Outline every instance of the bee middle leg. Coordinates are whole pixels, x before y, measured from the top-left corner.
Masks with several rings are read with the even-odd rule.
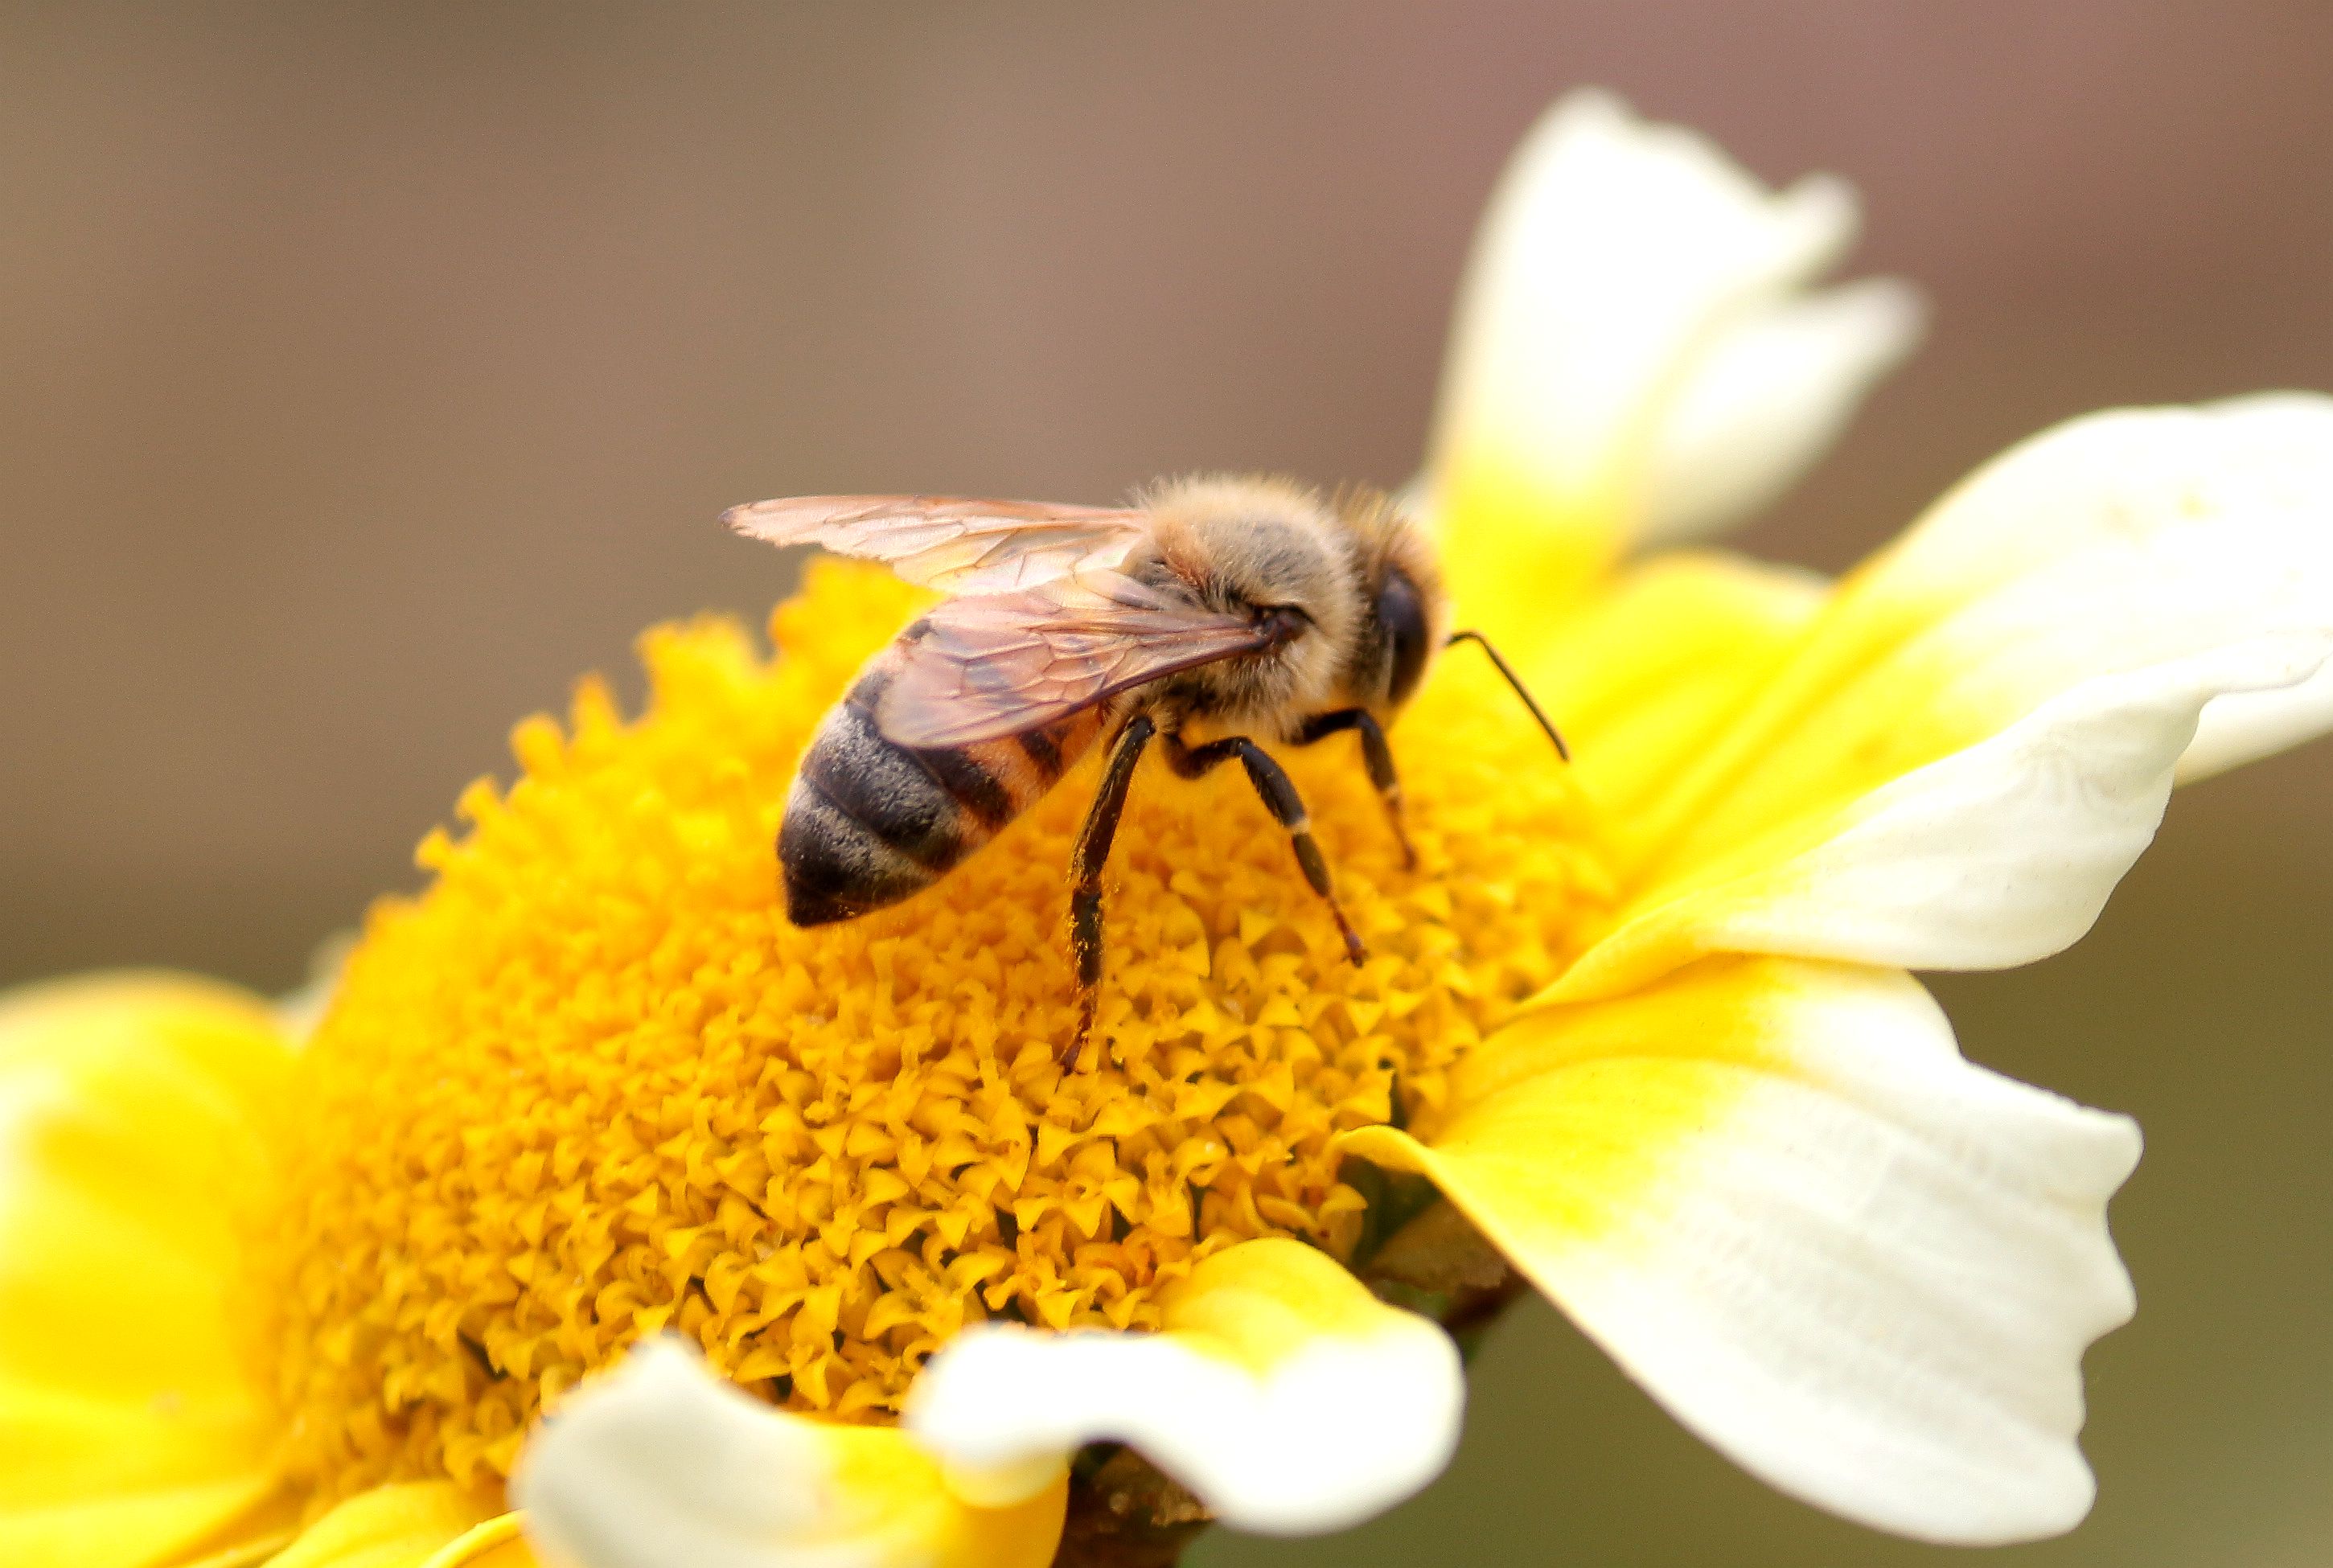
[[[1098,792],[1083,823],[1071,853],[1071,940],[1079,986],[1080,1022],[1064,1060],[1074,1058],[1090,1036],[1096,1018],[1099,988],[1103,966],[1102,920],[1102,875],[1123,811],[1137,762],[1157,729],[1148,715],[1138,714],[1127,722],[1112,743]]]
[[[1415,868],[1417,858],[1405,827],[1401,787],[1384,730],[1375,717],[1364,708],[1350,708],[1314,715],[1304,722],[1291,741],[1296,746],[1308,746],[1332,734],[1349,729],[1359,732],[1366,770],[1383,803],[1392,832],[1403,854],[1406,867]]]
[[[1358,965],[1367,961],[1367,948],[1335,898],[1328,865],[1310,830],[1309,816],[1299,793],[1284,770],[1268,753],[1246,736],[1232,736],[1192,748],[1171,731],[1164,737],[1168,764],[1181,778],[1197,779],[1224,761],[1236,758],[1243,766],[1258,795],[1277,821],[1288,831],[1298,861],[1310,885],[1327,904],[1344,941],[1350,961]]]

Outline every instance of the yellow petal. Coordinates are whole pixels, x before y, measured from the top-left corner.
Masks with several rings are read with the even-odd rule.
[[[252,1533],[241,1531],[235,1532],[245,1537],[235,1544],[215,1551],[200,1549],[197,1556],[182,1563],[174,1563],[173,1568],[259,1568],[269,1563],[294,1540],[297,1531],[288,1528]]]
[[[909,1430],[961,1470],[982,1474],[1061,1458],[1097,1439],[1127,1441],[1193,1491],[1226,1524],[1270,1534],[1295,1534],[1346,1528],[1412,1494],[1441,1471],[1456,1442],[1464,1399],[1463,1373],[1449,1338],[1426,1320],[1380,1303],[1347,1269],[1314,1248],[1291,1240],[1268,1238],[1234,1246],[1205,1259],[1165,1300],[1162,1333],[1144,1334],[1087,1331],[1051,1334],[999,1324],[967,1331],[941,1350],[917,1382],[905,1418]]]
[[[1781,666],[1824,604],[1828,585],[1813,575],[1714,552],[1681,551],[1656,556],[1629,569],[1573,616],[1551,618],[1543,633],[1507,649],[1571,746],[1577,777],[1609,821],[1626,824],[1740,714],[1749,699]]]
[[[2130,1287],[2105,1229],[2105,1204],[2137,1157],[2136,1127],[1962,1061],[1939,1009],[1901,972],[1762,959],[1718,959],[1682,971],[1626,1000],[1534,1009],[1469,1056],[1449,1120],[1426,1144],[1385,1126],[1347,1134],[1348,1152],[1430,1177],[1509,1257],[1689,1428],[1778,1487],[1865,1523],[1927,1539],[1972,1544],[2029,1538],[2068,1529],[2088,1507],[2093,1484],[2075,1442],[2082,1414],[2079,1360],[2089,1341],[2129,1316]]]
[[[269,1560],[269,1568],[476,1568],[491,1560],[498,1568],[524,1568],[523,1547],[514,1547],[518,1527],[517,1516],[500,1510],[492,1500],[445,1482],[417,1482],[376,1487],[346,1499],[305,1530],[280,1554]]]
[[[527,1532],[545,1560],[566,1568],[823,1568],[838,1563],[878,1568],[1044,1568],[1059,1542],[1067,1494],[1067,1469],[1059,1461],[1021,1473],[1015,1495],[979,1506],[949,1486],[941,1464],[897,1428],[843,1426],[765,1406],[711,1372],[696,1353],[667,1335],[640,1344],[617,1372],[575,1391],[532,1439],[513,1482],[513,1496],[527,1511]]]
[[[1774,951],[1924,968],[1980,968],[2032,961],[2079,938],[2155,827],[2175,775],[2222,767],[2333,724],[2333,683],[2309,680],[2333,644],[2333,400],[2292,396],[2202,409],[2124,412],[2074,422],[2008,454],[1947,496],[1906,538],[1846,581],[1741,713],[1620,827],[1628,900],[1610,938],[1564,978],[1563,997],[1610,994],[1706,951]]]
[[[273,1490],[274,1417],[245,1338],[245,1236],[274,1198],[274,1146],[289,1053],[264,1003],[221,986],[164,975],[123,975],[54,982],[0,999],[0,1563],[135,1568],[206,1544]]]
[[[1846,248],[1855,225],[1853,197],[1839,182],[1815,177],[1774,194],[1691,132],[1642,122],[1608,94],[1581,91],[1554,107],[1517,151],[1493,199],[1461,297],[1435,440],[1428,503],[1443,521],[1461,610],[1503,637],[1528,632],[1532,617],[1571,599],[1633,541],[1714,530],[1775,492],[1827,443],[1867,384],[1910,345],[1917,314],[1898,285],[1869,286],[1817,304],[1793,296]]]

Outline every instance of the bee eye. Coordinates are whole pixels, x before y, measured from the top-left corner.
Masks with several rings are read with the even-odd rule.
[[[1428,651],[1428,634],[1424,599],[1409,578],[1398,569],[1390,569],[1377,599],[1377,617],[1387,644],[1387,700],[1397,707],[1407,701],[1422,679]]]

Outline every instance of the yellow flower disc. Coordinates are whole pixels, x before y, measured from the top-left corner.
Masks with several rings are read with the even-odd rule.
[[[1151,762],[1138,775],[1110,869],[1099,1066],[1064,1069],[1054,1058],[1075,1024],[1063,869],[1095,777],[1090,758],[1042,805],[934,889],[886,913],[805,932],[784,921],[773,841],[798,752],[858,667],[922,602],[882,572],[827,561],[773,617],[774,661],[718,620],[648,635],[649,706],[628,724],[597,683],[581,687],[568,727],[532,719],[514,737],[524,777],[504,796],[481,782],[460,803],[469,830],[423,843],[436,881],[420,897],[380,904],[297,1075],[294,1208],[270,1239],[293,1471],[324,1500],[395,1477],[497,1480],[537,1409],[643,1335],[669,1326],[702,1344],[717,1368],[777,1403],[850,1419],[888,1420],[923,1360],[965,1323],[1003,1315],[1045,1325],[1156,1326],[1156,1294],[1208,1252],[1257,1235],[1295,1235],[1341,1254],[1357,1238],[1363,1203],[1327,1150],[1333,1133],[1394,1115],[1430,1123],[1452,1064],[1505,1008],[1553,977],[1607,896],[1587,809],[1528,716],[1467,655],[1454,655],[1394,732],[1421,864],[1407,871],[1349,737],[1286,753],[1370,960],[1357,969],[1239,769],[1186,783]]]

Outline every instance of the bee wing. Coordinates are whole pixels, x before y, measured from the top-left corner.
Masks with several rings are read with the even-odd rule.
[[[1015,592],[951,599],[934,608],[920,635],[902,643],[903,663],[878,702],[877,725],[892,741],[916,748],[958,746],[1022,733],[1064,719],[1112,695],[1182,670],[1271,646],[1275,637],[1251,617],[1193,608],[1115,571],[1103,570]]]
[[[722,517],[738,533],[780,545],[815,544],[835,553],[883,562],[902,578],[962,596],[1026,588],[1082,571],[1119,565],[1144,533],[1143,512],[1121,509],[931,495],[863,495],[782,498],[732,508]]]

